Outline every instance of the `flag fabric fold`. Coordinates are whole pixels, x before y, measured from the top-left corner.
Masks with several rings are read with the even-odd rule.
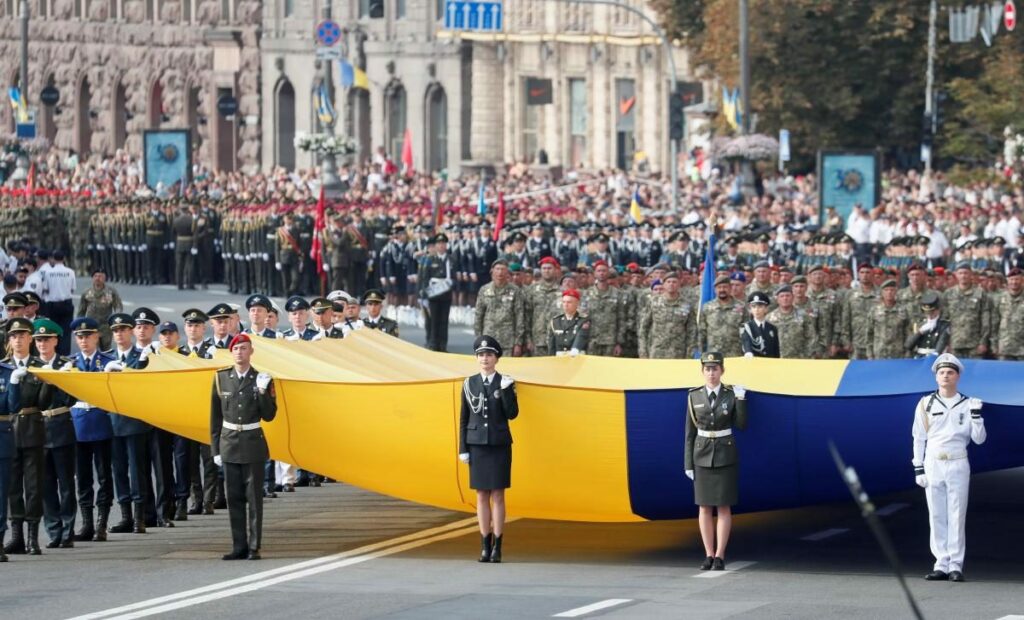
[[[413,163],[413,151],[411,130],[407,127],[405,130],[404,135],[401,155],[401,159],[403,166],[405,175],[410,175],[414,172]]]
[[[631,217],[636,224],[642,223],[644,218],[642,210],[643,203],[639,193],[639,188],[636,187],[633,193],[630,206],[630,213]]]
[[[503,192],[498,192],[498,208],[494,230],[493,239],[496,243],[499,240],[500,234],[505,222],[505,204]]]
[[[340,82],[344,88],[360,88],[365,90],[369,90],[369,80],[367,74],[362,70],[346,61],[339,61]]]
[[[317,275],[323,281],[325,274],[323,259],[323,237],[326,226],[326,205],[324,188],[321,184],[316,210],[314,226],[314,232],[310,254],[310,258],[315,261]]]
[[[701,311],[704,305],[715,298],[715,292],[714,281],[716,272],[715,269],[715,253],[716,237],[713,225],[711,229],[707,244],[707,249],[705,254],[702,275],[700,293],[700,301],[698,309],[698,324]]]
[[[334,122],[335,114],[332,102],[325,83],[321,82],[318,92],[317,101],[317,116],[322,123],[329,125]]]
[[[485,199],[485,182],[482,178],[479,186],[478,195],[477,214],[481,216],[485,215],[487,211],[487,207]]]

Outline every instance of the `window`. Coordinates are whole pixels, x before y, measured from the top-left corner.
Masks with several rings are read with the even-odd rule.
[[[193,5],[192,7],[193,0],[182,0],[182,21],[185,23],[191,23],[192,19],[193,9]]]
[[[526,102],[528,98],[527,84],[527,80],[523,80],[523,97],[522,101],[523,115],[523,127],[522,131],[523,141],[522,145],[523,147],[522,158],[531,163],[535,160],[538,148],[538,131],[540,120],[540,113],[543,108],[538,105],[527,105]]]
[[[145,20],[150,22],[154,21],[156,12],[155,1],[157,0],[146,0],[145,9]]]
[[[288,18],[293,17],[294,13],[294,0],[283,0],[283,17]]]
[[[396,14],[396,19],[403,19],[406,15],[406,0],[395,0],[396,4],[395,12]]]
[[[444,21],[446,12],[446,0],[436,0],[435,5],[435,9],[436,13],[435,16],[438,21]]]
[[[365,18],[369,16],[370,4],[370,0],[358,0],[358,18]]]
[[[43,17],[43,18],[47,17],[48,13],[48,0],[38,0],[38,9],[37,13],[39,17]]]
[[[228,23],[232,21],[233,17],[233,13],[232,0],[221,0],[221,23]]]
[[[120,20],[119,0],[109,0],[109,4],[108,8],[109,14],[109,19],[114,20]]]
[[[586,158],[586,141],[588,120],[587,115],[587,103],[586,80],[579,78],[569,79],[569,125],[570,129],[569,144],[570,151],[568,160],[572,168],[578,168],[584,165]]]
[[[75,0],[74,9],[74,17],[77,19],[81,19],[83,16],[83,4],[84,0]]]

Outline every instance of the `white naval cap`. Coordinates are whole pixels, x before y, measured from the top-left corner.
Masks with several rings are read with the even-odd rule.
[[[933,373],[937,373],[941,368],[955,368],[959,374],[963,374],[964,367],[961,361],[957,357],[950,353],[943,353],[936,358],[931,367]]]
[[[327,299],[330,301],[343,300],[341,301],[348,302],[352,297],[346,292],[342,290],[334,290],[327,295]]]

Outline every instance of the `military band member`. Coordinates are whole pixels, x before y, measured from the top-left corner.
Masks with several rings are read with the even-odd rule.
[[[480,371],[464,380],[461,398],[459,460],[469,464],[470,487],[477,491],[477,513],[481,536],[481,553],[478,561],[496,563],[502,562],[502,544],[505,515],[505,490],[511,486],[512,437],[508,423],[517,417],[519,412],[516,390],[513,377],[496,372],[495,366],[503,353],[500,343],[486,334],[475,338],[474,347]]]
[[[780,358],[780,347],[778,331],[774,325],[766,321],[770,299],[766,293],[756,291],[748,297],[749,310],[752,318],[743,324],[740,331],[741,346],[744,357],[761,357]]]
[[[363,302],[367,311],[367,316],[362,320],[366,328],[379,330],[386,334],[399,338],[399,326],[398,322],[392,319],[382,316],[383,305],[385,300],[385,293],[379,289],[369,289],[363,296]]]
[[[924,316],[924,320],[914,327],[914,331],[906,338],[905,347],[913,357],[918,358],[945,353],[948,348],[950,339],[950,321],[941,318],[940,298],[937,292],[929,290],[922,295],[920,301],[920,311]]]
[[[933,571],[925,576],[925,580],[962,582],[965,551],[965,524],[970,477],[967,448],[970,443],[983,444],[987,435],[981,414],[982,402],[977,398],[970,398],[958,392],[958,385],[964,366],[953,354],[943,353],[932,364],[938,390],[921,398],[916,408],[912,430],[913,440],[913,463],[916,483],[925,489],[930,522],[930,547],[935,560]]]
[[[554,356],[562,356],[567,355],[574,357],[582,353],[586,353],[589,339],[590,321],[578,313],[580,294],[577,289],[566,289],[562,294],[562,300],[563,314],[555,317],[550,320],[548,339],[548,349]]]
[[[721,384],[725,360],[720,352],[705,352],[701,358],[702,372],[706,385],[689,390],[687,400],[686,441],[684,457],[686,474],[694,483],[694,499],[699,508],[699,525],[706,556],[700,570],[725,570],[724,558],[731,530],[731,507],[738,502],[738,453],[732,429],[744,430],[747,422],[747,410],[744,387]],[[718,515],[717,529],[713,514],[716,507]]]
[[[211,448],[215,463],[224,468],[233,545],[231,552],[223,556],[223,560],[260,559],[262,526],[264,465],[269,459],[269,450],[261,425],[262,421],[273,421],[278,407],[271,375],[259,372],[250,365],[253,348],[252,338],[243,333],[234,337],[229,346],[234,363],[232,368],[217,371],[211,393]]]

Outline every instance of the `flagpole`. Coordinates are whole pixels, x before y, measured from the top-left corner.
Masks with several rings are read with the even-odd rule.
[[[320,175],[322,188],[326,189],[325,193],[328,198],[338,198],[342,192],[342,183],[337,174],[337,164],[335,155],[332,151],[322,154]],[[329,57],[321,59],[323,71],[321,97],[332,98],[332,63]],[[337,113],[333,112],[327,121],[320,119],[326,134],[333,136]],[[331,2],[325,2],[322,10],[323,20],[330,20],[332,16]],[[321,105],[325,104],[321,100]]]
[[[27,0],[21,0],[20,3],[21,46],[20,85],[22,97],[27,107],[29,101],[28,76],[28,68],[29,64],[28,57],[29,25],[29,12]]]

